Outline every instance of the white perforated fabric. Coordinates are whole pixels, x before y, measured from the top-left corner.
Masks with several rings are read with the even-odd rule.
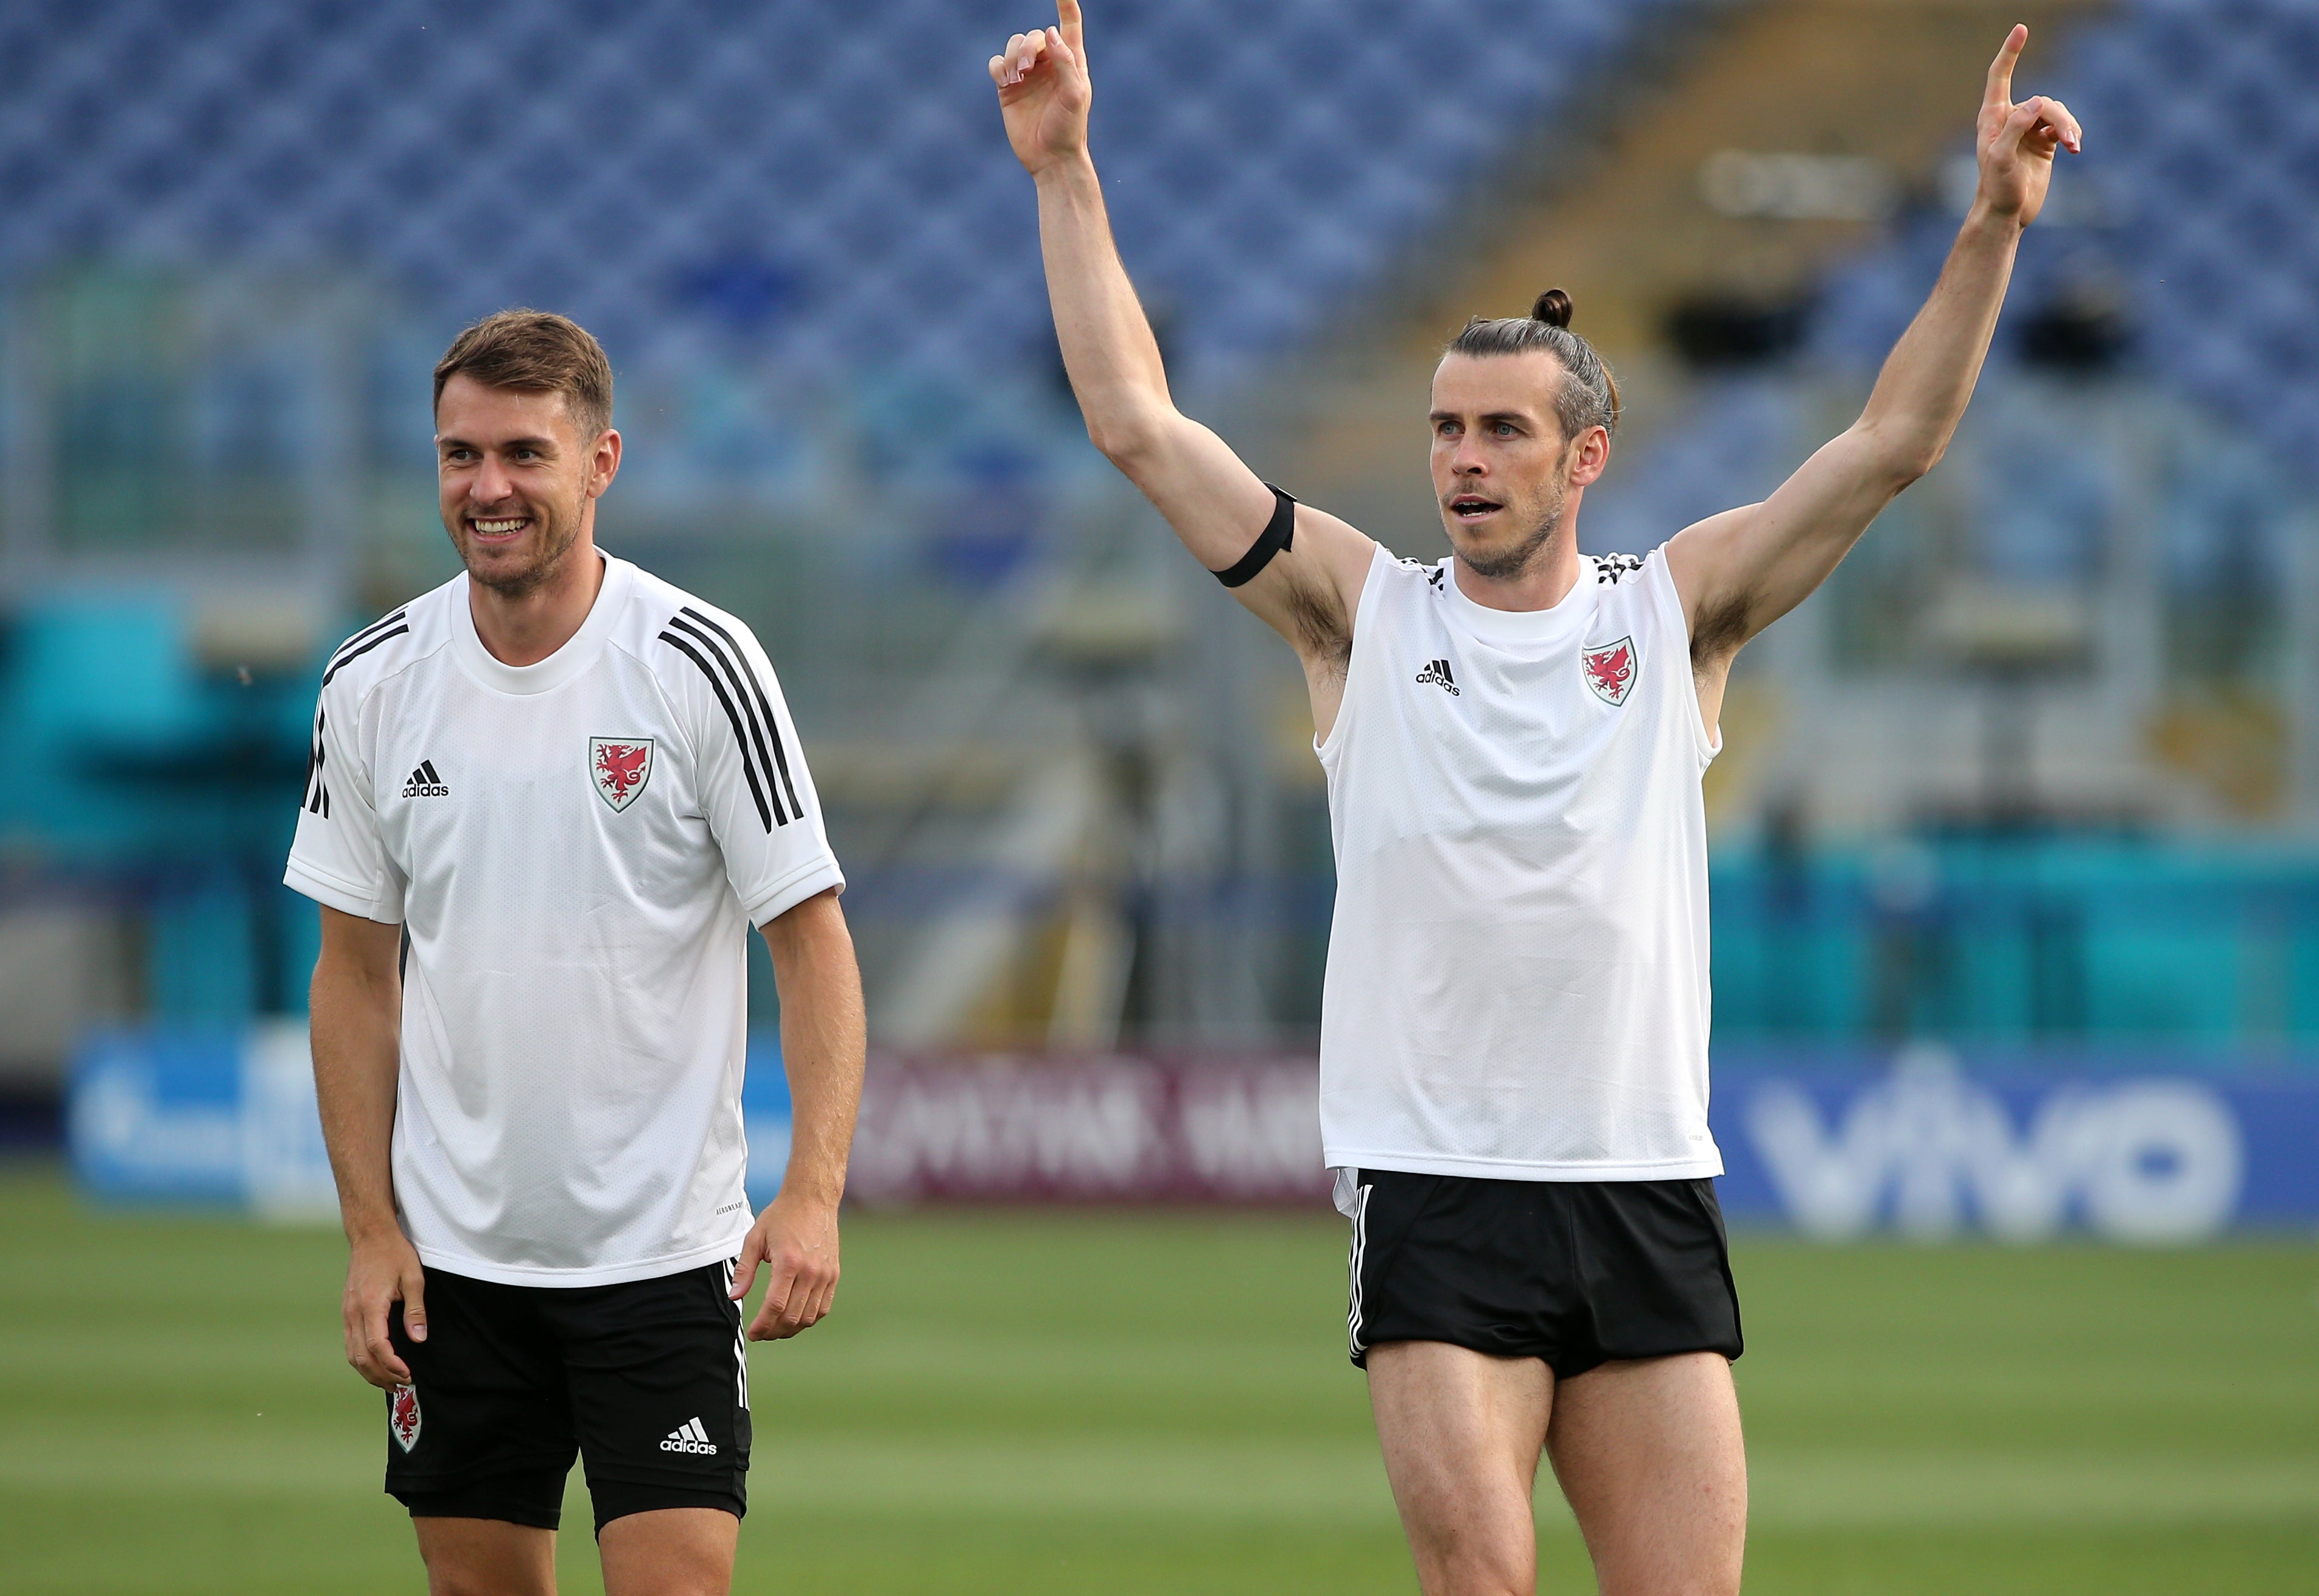
[[[1457,591],[1448,561],[1424,567],[1379,552],[1361,593],[1342,710],[1318,752],[1328,777],[1338,883],[1323,1000],[1321,1121],[1330,1166],[1540,1180],[1686,1179],[1721,1173],[1708,1124],[1708,880],[1701,776],[1719,748],[1703,726],[1689,661],[1688,627],[1664,557],[1588,559],[1578,584],[1551,610],[1512,613],[1481,607]]]
[[[406,927],[408,940],[393,1172],[399,1215],[425,1264],[500,1283],[577,1286],[654,1277],[732,1256],[750,1224],[740,1107],[750,928],[843,881],[789,714],[762,650],[741,622],[616,558],[582,630],[547,661],[518,669],[494,660],[475,635],[462,575],[344,645],[320,693],[313,768],[285,879],[293,888],[343,912]]]

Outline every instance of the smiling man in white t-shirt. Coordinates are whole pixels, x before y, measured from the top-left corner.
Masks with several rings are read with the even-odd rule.
[[[741,1299],[763,1263],[771,1276],[748,1338],[791,1336],[827,1313],[838,1276],[837,1217],[865,1050],[860,985],[814,788],[769,660],[741,622],[594,546],[594,509],[620,464],[609,365],[592,337],[564,317],[516,310],[463,332],[435,371],[440,510],[466,572],[348,638],[323,674],[309,777],[286,882],[323,906],[311,1006],[317,1087],[351,1252],[343,1310],[349,1362],[388,1393],[387,1489],[408,1507],[436,1591],[549,1593],[565,1475],[584,1457],[609,1596],[724,1591],[729,1586],[751,1439]],[[748,934],[761,927],[777,979],[796,1132],[781,1190],[761,1216],[748,1211],[741,1114]]]

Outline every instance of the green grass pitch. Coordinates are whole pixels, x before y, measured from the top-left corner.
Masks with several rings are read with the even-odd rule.
[[[1342,1357],[1342,1227],[1330,1216],[973,1213],[853,1215],[838,1315],[800,1340],[753,1351],[757,1442],[737,1589],[767,1592],[1385,1592],[1414,1589],[1371,1438],[1361,1381]],[[1780,1592],[2275,1592],[2319,1591],[2319,1249],[2285,1242],[2185,1251],[1811,1247],[1746,1241],[1736,1258],[1752,1350],[1738,1366],[1754,1468],[1749,1588]],[[343,1250],[336,1236],[184,1218],[87,1213],[46,1165],[0,1168],[0,1592],[413,1592],[424,1587],[406,1523],[380,1490],[383,1404],[340,1361],[337,1307]],[[1548,1479],[1539,1490],[1543,1591],[1591,1591],[1583,1549]],[[576,1473],[561,1551],[566,1591],[599,1589]]]

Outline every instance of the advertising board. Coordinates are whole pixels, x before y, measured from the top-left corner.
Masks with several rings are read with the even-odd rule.
[[[2026,1243],[2076,1233],[2125,1243],[2189,1243],[2234,1230],[2319,1227],[2319,1064],[2217,1065],[2210,1059],[2122,1052],[1978,1054],[1921,1042],[1885,1052],[1770,1050],[1719,1056],[1711,1123],[1727,1166],[1718,1191],[1734,1223],[1783,1227],[1831,1241],[1888,1234],[1929,1240],[1972,1235]],[[1109,1055],[1072,1059],[998,1055],[872,1059],[855,1143],[849,1195],[865,1204],[986,1203],[1325,1204],[1328,1194],[1315,1115],[1319,1069],[1310,1056]],[[329,1219],[336,1206],[317,1118],[303,1026],[284,1023],[236,1033],[124,1033],[94,1038],[77,1069],[67,1123],[75,1168],[86,1190],[106,1201],[224,1204],[280,1220]],[[777,1188],[790,1146],[790,1105],[775,1035],[753,1036],[744,1093],[751,1201],[762,1206]]]

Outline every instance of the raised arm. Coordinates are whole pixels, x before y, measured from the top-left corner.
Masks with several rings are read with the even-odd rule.
[[[1692,656],[1709,719],[1714,720],[1730,659],[1746,641],[1818,589],[1883,507],[1940,459],[1972,392],[2001,307],[2021,233],[2042,209],[2057,149],[2080,148],[2080,126],[2061,102],[2039,96],[2016,105],[2010,97],[2012,70],[2027,39],[2026,27],[2014,28],[1990,69],[1977,126],[1979,190],[1933,293],[1888,358],[1859,420],[1819,450],[1764,502],[1722,513],[1682,530],[1668,547],[1670,567],[1691,620]]]
[[[1016,36],[989,63],[1009,140],[1037,185],[1042,247],[1059,343],[1092,441],[1160,511],[1195,557],[1214,573],[1230,572],[1248,555],[1276,514],[1275,496],[1215,434],[1175,409],[1156,339],[1116,250],[1086,137],[1092,96],[1078,0],[1059,0],[1059,26]],[[1350,636],[1350,619],[1376,546],[1335,517],[1298,506],[1288,546],[1233,592],[1244,604],[1286,636],[1306,662],[1308,676],[1340,671]]]

